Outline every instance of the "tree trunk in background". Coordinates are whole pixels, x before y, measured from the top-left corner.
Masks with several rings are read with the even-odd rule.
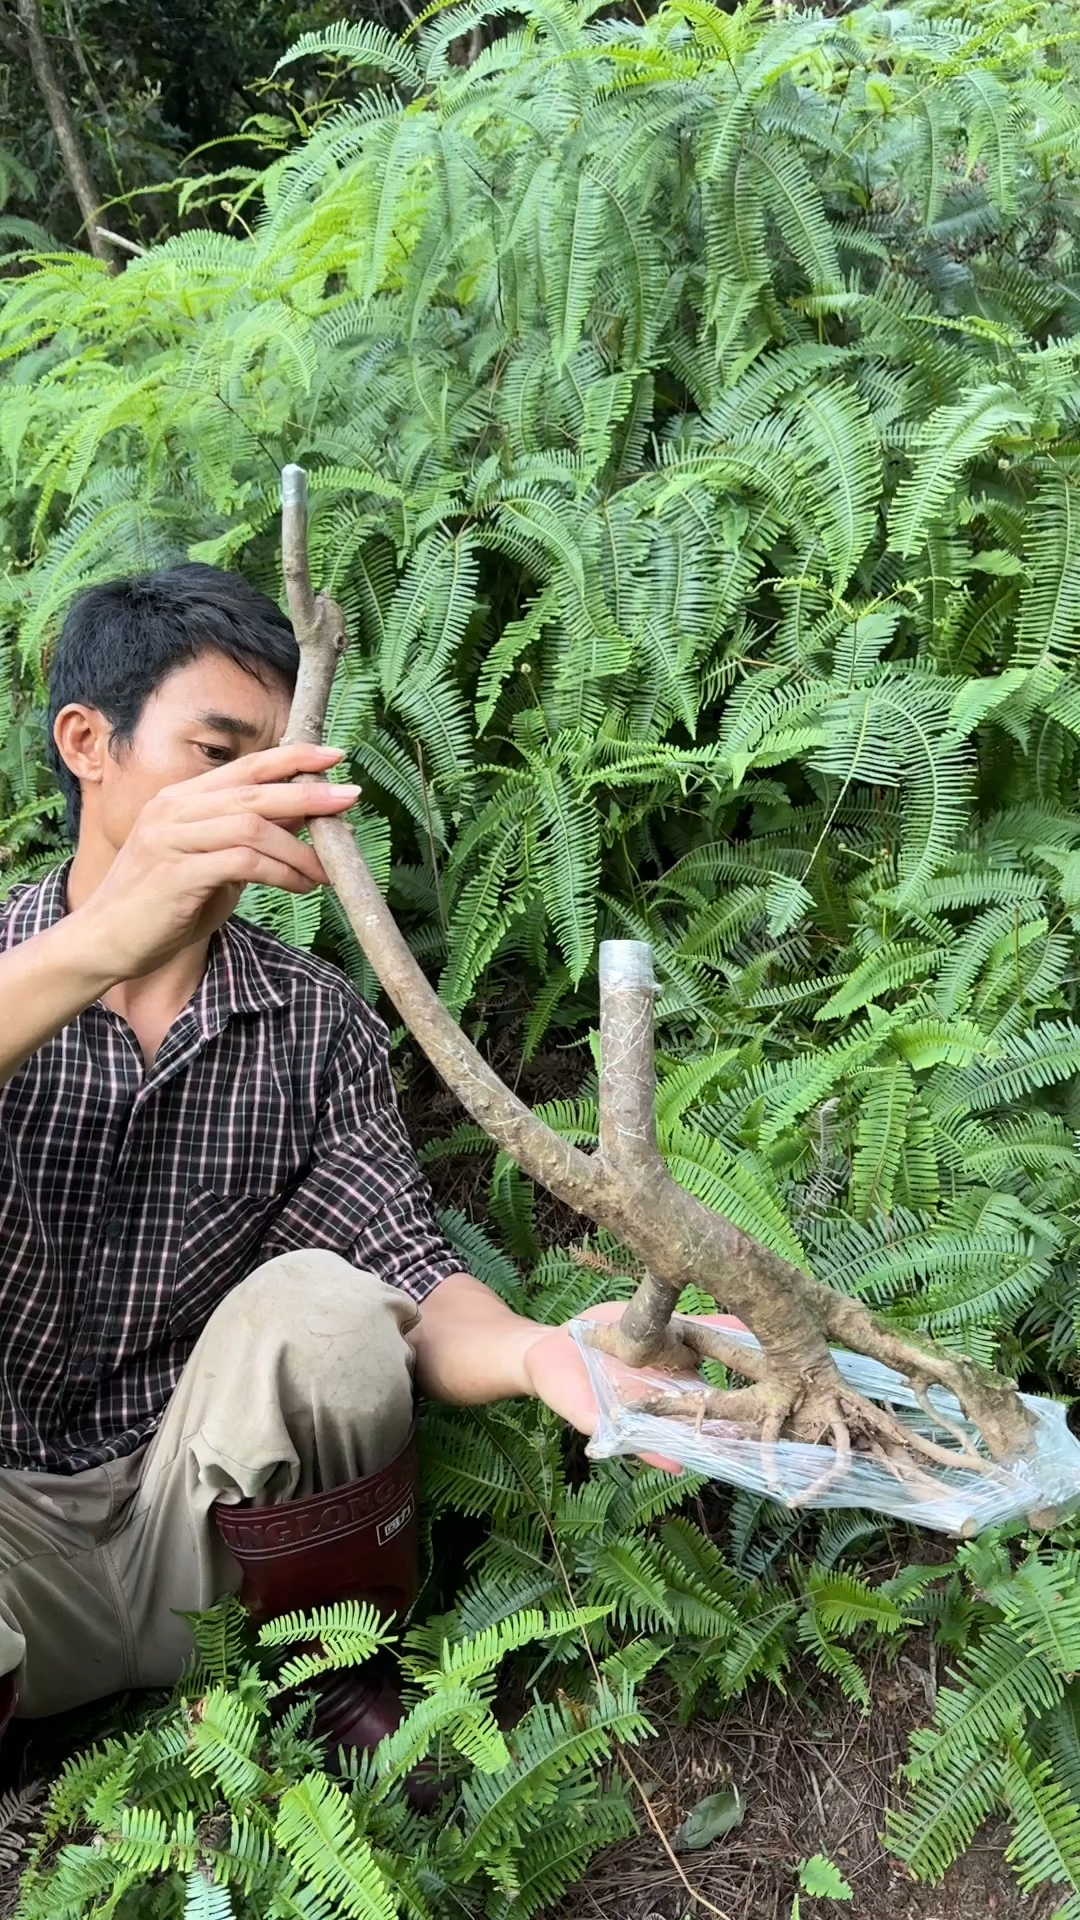
[[[25,38],[25,51],[47,110],[68,179],[82,215],[88,246],[95,257],[111,265],[116,261],[113,249],[97,230],[96,221],[100,198],[95,186],[88,159],[48,46],[36,0],[16,0],[17,17]]]

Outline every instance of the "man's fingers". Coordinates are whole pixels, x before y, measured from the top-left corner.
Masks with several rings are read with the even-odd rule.
[[[645,1465],[677,1477],[683,1475],[684,1469],[682,1464],[665,1456],[643,1453],[638,1456]]]
[[[323,746],[294,745],[276,747],[241,757],[223,766],[210,769],[183,783],[184,787],[207,791],[226,791],[234,787],[269,782],[285,782],[303,773],[324,774],[344,757],[342,750]]]
[[[296,868],[248,846],[238,846],[223,851],[193,856],[184,878],[196,889],[204,888],[209,892],[227,886],[261,885],[292,893],[304,895],[311,893],[318,884]]]
[[[195,855],[223,851],[241,846],[249,848],[291,869],[315,886],[327,883],[327,877],[314,849],[298,840],[288,830],[253,813],[242,813],[193,822],[185,822],[176,829],[172,845],[182,853]]]
[[[312,817],[340,813],[355,804],[360,791],[358,786],[306,780],[291,784],[268,783],[263,785],[247,783],[228,789],[207,790],[201,786],[201,777],[171,789],[161,796],[163,819],[186,824],[216,818],[223,819],[255,814],[271,821],[303,821]]]

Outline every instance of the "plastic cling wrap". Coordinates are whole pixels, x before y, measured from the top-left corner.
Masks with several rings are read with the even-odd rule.
[[[988,1461],[985,1471],[940,1466],[915,1457],[911,1474],[855,1449],[842,1469],[835,1448],[782,1440],[768,1447],[734,1423],[695,1417],[694,1401],[701,1409],[705,1383],[695,1376],[674,1376],[651,1369],[631,1370],[588,1343],[588,1319],[580,1319],[570,1328],[587,1367],[599,1410],[599,1423],[587,1451],[592,1458],[644,1453],[666,1457],[699,1474],[805,1509],[868,1508],[929,1529],[967,1537],[1014,1518],[1059,1513],[1080,1503],[1080,1446],[1067,1425],[1065,1406],[1048,1400],[1021,1395],[1037,1422],[1031,1454],[1008,1467],[990,1461],[954,1397],[935,1387],[928,1396],[948,1426],[933,1423],[899,1375],[877,1362],[837,1350],[833,1355],[842,1377],[860,1394],[891,1409],[900,1421],[942,1446],[956,1446],[951,1428],[960,1428]],[[639,1401],[657,1391],[686,1395],[687,1417],[645,1412]],[[725,1332],[752,1351],[759,1345],[751,1335]]]

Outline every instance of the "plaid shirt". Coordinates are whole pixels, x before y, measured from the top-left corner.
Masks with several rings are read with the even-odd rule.
[[[149,1073],[127,1024],[98,1002],[42,1047],[0,1090],[0,1466],[73,1473],[132,1452],[148,1440],[206,1321],[225,1295],[267,1257],[308,1246],[332,1249],[419,1300],[461,1265],[433,1221],[430,1198],[399,1114],[389,1070],[386,1027],[335,969],[235,919],[213,937],[204,981],[170,1029]],[[0,951],[58,922],[66,909],[66,865],[35,885],[15,888],[0,908]]]

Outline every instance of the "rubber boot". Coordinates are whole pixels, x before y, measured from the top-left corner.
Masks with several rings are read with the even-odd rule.
[[[418,1470],[414,1428],[398,1455],[375,1474],[311,1497],[269,1506],[216,1504],[213,1510],[221,1537],[241,1567],[240,1598],[258,1625],[293,1611],[307,1612],[348,1599],[371,1603],[387,1620],[403,1618],[415,1599],[419,1586]],[[363,1666],[327,1675],[316,1684],[317,1704],[313,1730],[331,1756],[339,1746],[369,1750],[402,1722],[403,1710],[392,1658],[378,1656]]]

